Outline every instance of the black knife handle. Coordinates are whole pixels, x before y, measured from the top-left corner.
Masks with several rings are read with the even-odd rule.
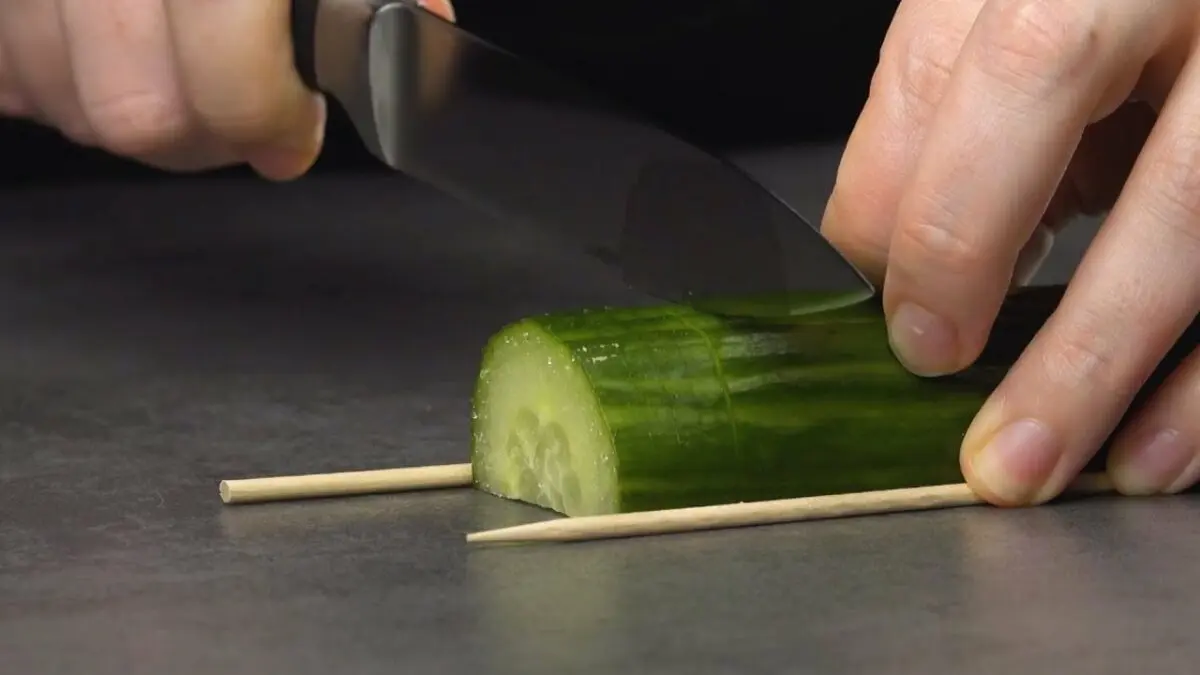
[[[291,0],[291,34],[295,67],[305,85],[315,92],[320,90],[317,80],[316,55],[316,31],[318,12],[321,0]]]

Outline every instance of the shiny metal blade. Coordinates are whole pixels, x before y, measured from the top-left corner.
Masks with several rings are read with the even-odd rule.
[[[316,6],[312,61],[316,86],[339,99],[371,151],[390,166],[508,221],[529,222],[606,261],[629,286],[669,301],[700,304],[737,298],[785,298],[792,294],[820,294],[834,304],[856,302],[874,294],[874,287],[809,222],[739,169],[543,67],[497,47],[406,0],[384,4],[352,0],[324,0]],[[759,302],[751,313],[790,311]]]

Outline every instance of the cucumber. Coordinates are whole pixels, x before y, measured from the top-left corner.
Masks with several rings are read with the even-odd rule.
[[[792,299],[815,309],[778,323],[729,318],[678,306],[603,309],[529,317],[501,328],[485,346],[473,399],[471,460],[474,485],[485,492],[573,517],[961,482],[958,454],[962,437],[977,411],[1057,305],[1064,288],[1032,287],[1010,297],[998,318],[990,342],[974,366],[953,376],[929,379],[908,374],[889,349],[882,310],[876,301],[832,308],[822,297]],[[1196,344],[1192,329],[1143,390],[1143,396]],[[1102,451],[1088,469],[1102,468],[1105,455]]]

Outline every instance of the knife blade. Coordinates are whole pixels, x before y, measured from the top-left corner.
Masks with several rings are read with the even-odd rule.
[[[816,295],[828,306],[855,303],[875,295],[874,286],[801,215],[736,166],[548,67],[497,46],[448,19],[423,9],[416,0],[292,0],[292,33],[296,68],[309,88],[333,97],[346,111],[367,149],[386,165],[507,222],[524,221],[605,262],[629,287],[666,301],[713,308],[726,313],[765,316],[795,312],[791,299],[801,295],[809,311]]]

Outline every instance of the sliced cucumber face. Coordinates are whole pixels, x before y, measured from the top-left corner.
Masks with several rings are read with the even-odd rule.
[[[617,457],[609,430],[588,377],[568,348],[533,321],[523,321],[508,327],[493,338],[485,353],[474,401],[472,461],[476,487],[492,494],[537,505],[572,516],[608,513],[618,510]]]

